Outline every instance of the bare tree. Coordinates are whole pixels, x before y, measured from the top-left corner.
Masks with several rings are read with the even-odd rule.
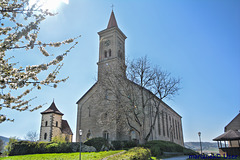
[[[26,134],[25,138],[26,140],[33,141],[34,142],[38,140],[38,135],[37,131],[30,131]]]
[[[62,79],[57,79],[57,76],[60,70],[63,65],[62,61],[77,43],[78,42],[73,43],[78,37],[65,40],[61,42],[43,42],[37,37],[40,30],[39,24],[47,18],[47,17],[57,15],[52,13],[47,10],[43,10],[39,4],[30,5],[28,0],[8,0],[0,2],[0,37],[0,89],[1,89],[0,96],[0,109],[12,109],[18,111],[33,111],[43,106],[41,105],[31,108],[31,101],[37,97],[33,96],[29,96],[33,89],[40,89],[44,86],[49,86],[55,88],[57,87],[58,83],[67,81],[67,77]],[[18,59],[14,59],[16,54],[21,55],[25,59],[24,57],[28,57],[26,53],[31,51],[35,53],[39,52],[44,57],[48,57],[46,62],[39,64],[32,64],[26,65]],[[53,50],[52,47],[59,47],[68,44],[73,44],[65,51],[57,55],[50,54],[47,50]],[[0,123],[6,120],[12,120],[13,117],[9,118],[6,115],[0,114]]]
[[[102,89],[108,91],[112,96],[108,100],[115,104],[116,107],[114,111],[115,114],[110,114],[114,117],[117,117],[117,125],[121,126],[119,131],[121,131],[128,126],[129,130],[132,130],[138,133],[139,141],[142,144],[146,142],[149,138],[156,123],[157,117],[161,111],[160,103],[161,105],[163,98],[173,98],[178,92],[180,83],[180,79],[172,77],[170,73],[163,71],[158,67],[151,68],[149,61],[146,56],[132,61],[128,65],[126,76],[124,71],[116,71],[116,67],[112,66],[108,68],[102,73],[105,74],[105,78],[99,82]],[[151,126],[146,128],[146,120],[150,118],[151,122]]]

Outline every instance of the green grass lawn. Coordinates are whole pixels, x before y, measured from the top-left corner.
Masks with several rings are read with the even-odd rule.
[[[0,160],[79,160],[79,153],[54,153],[52,154],[34,154],[30,155],[12,156],[0,158]],[[116,151],[111,151],[93,152],[86,152],[82,153],[82,154],[81,158],[84,160],[98,160],[103,158],[120,152],[124,150],[118,150]]]

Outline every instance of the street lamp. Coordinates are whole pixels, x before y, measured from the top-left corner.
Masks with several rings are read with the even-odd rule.
[[[202,150],[201,137],[201,132],[198,132],[200,143],[201,154],[202,154]]]
[[[80,138],[80,151],[79,160],[81,160],[81,142],[82,130],[80,128],[79,132]]]

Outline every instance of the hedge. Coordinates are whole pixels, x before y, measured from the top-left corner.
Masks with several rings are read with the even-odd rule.
[[[75,152],[79,151],[79,143],[74,142],[70,143],[63,143],[45,142],[36,142],[24,141],[20,141],[18,142],[12,143],[11,148],[8,152],[8,154],[9,156],[18,155],[32,154],[47,153],[66,153]]]

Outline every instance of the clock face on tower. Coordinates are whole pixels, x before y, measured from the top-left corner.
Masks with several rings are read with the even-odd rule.
[[[105,46],[109,46],[110,44],[110,40],[106,40],[104,43]]]

